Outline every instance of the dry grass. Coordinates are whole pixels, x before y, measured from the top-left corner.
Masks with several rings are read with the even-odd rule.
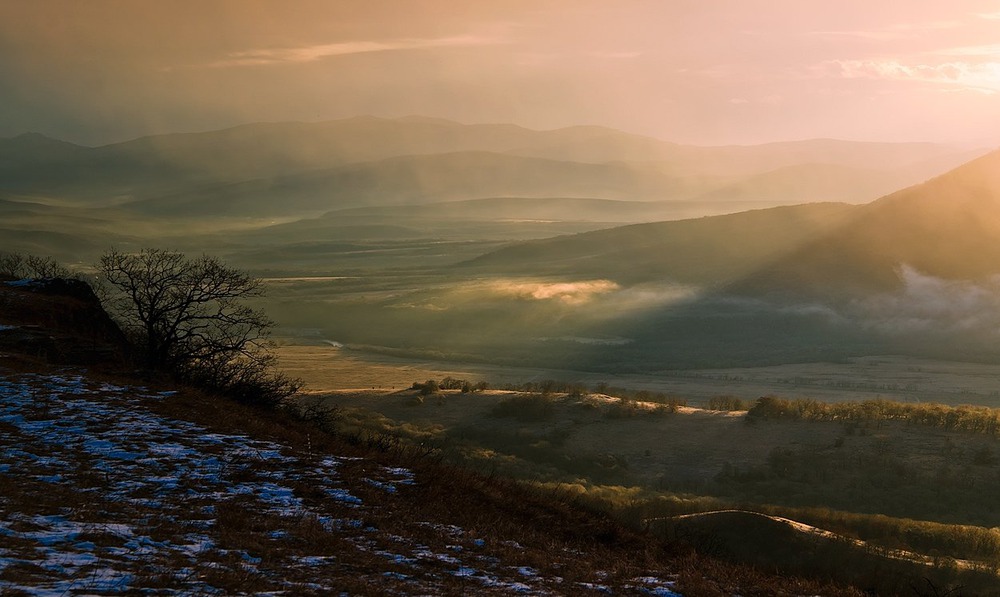
[[[612,386],[683,396],[693,404],[706,405],[713,397],[729,396],[751,402],[761,396],[776,395],[788,398],[810,398],[831,402],[885,398],[907,402],[931,402],[951,405],[972,404],[1000,407],[1000,397],[994,381],[1000,376],[1000,365],[954,362],[894,356],[861,357],[842,363],[821,362],[745,368],[662,371],[654,375],[597,373],[400,358],[358,349],[335,349],[321,341],[287,340],[277,351],[282,368],[294,376],[302,378],[313,391],[328,391],[354,389],[400,389],[408,387],[414,381],[450,377],[489,381],[493,385],[552,379],[580,382],[593,389],[604,381]]]
[[[540,490],[441,464],[434,458],[391,442],[369,442],[322,433],[313,426],[281,413],[266,413],[187,390],[163,399],[160,388],[101,390],[103,383],[122,387],[128,380],[96,376],[81,382],[92,394],[54,396],[44,377],[32,377],[33,401],[22,409],[25,421],[72,423],[60,405],[48,402],[100,399],[102,406],[149,413],[150,420],[174,422],[183,430],[169,441],[189,448],[212,434],[243,439],[205,446],[198,459],[218,459],[219,475],[229,486],[279,480],[302,505],[297,511],[274,509],[265,497],[251,493],[220,495],[197,476],[180,478],[175,492],[152,486],[128,489],[127,478],[77,449],[17,435],[19,422],[0,427],[6,439],[34,456],[16,479],[1,472],[0,520],[5,524],[0,584],[8,594],[45,586],[99,592],[128,588],[170,593],[215,589],[227,594],[283,590],[305,595],[344,591],[354,594],[507,594],[523,590],[539,594],[637,594],[676,582],[686,595],[757,594],[795,594],[803,587],[816,594],[855,594],[849,590],[762,575],[674,550],[647,535],[631,531],[615,520],[580,506],[570,494]],[[52,520],[71,521],[77,532],[52,543],[65,561],[58,568],[38,561],[39,533],[52,532]],[[336,457],[336,487],[359,501],[332,499],[309,470],[330,457]],[[236,460],[225,446],[235,441],[265,442],[260,459],[244,452]],[[86,434],[115,434],[114,421],[92,420]],[[145,438],[120,437],[121,445],[139,451]],[[159,472],[169,474],[171,458],[158,460]],[[194,541],[205,542],[199,549],[179,548]],[[265,455],[270,449],[280,453],[280,461]]]
[[[559,394],[529,396],[495,391],[471,395],[444,391],[443,398],[412,406],[409,391],[370,391],[328,393],[327,403],[339,405],[343,428],[393,434],[414,443],[434,444],[456,461],[529,479],[550,479],[548,486],[566,487],[597,509],[614,512],[633,525],[652,517],[731,507],[737,504],[784,516],[806,516],[815,524],[854,538],[866,539],[867,548],[842,551],[843,570],[877,569],[862,582],[910,594],[910,585],[928,575],[940,587],[974,583],[979,594],[996,582],[996,553],[988,527],[996,526],[995,511],[981,488],[994,486],[996,477],[996,438],[893,421],[873,423],[747,420],[746,412],[715,412],[683,407],[674,412],[657,412],[654,405],[593,395],[576,398]],[[904,549],[919,554],[945,554],[933,570],[878,559],[880,549]],[[833,578],[843,578],[806,554],[801,561],[778,558],[764,566]],[[948,555],[977,561],[959,575],[951,573]],[[761,540],[749,532],[736,541],[752,548]]]

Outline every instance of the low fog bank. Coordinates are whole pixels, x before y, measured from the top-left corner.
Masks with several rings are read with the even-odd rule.
[[[317,329],[347,345],[424,358],[517,366],[534,365],[567,370],[650,373],[678,369],[753,366],[826,361],[839,362],[857,356],[889,354],[981,362],[1000,362],[1000,279],[977,283],[953,281],[927,276],[909,267],[900,267],[901,287],[893,292],[863,296],[847,301],[797,301],[787,297],[751,298],[714,293],[705,288],[665,282],[624,285],[605,279],[562,279],[495,277],[465,280],[420,279],[407,286],[364,288],[362,279],[281,285],[268,308],[284,326]]]

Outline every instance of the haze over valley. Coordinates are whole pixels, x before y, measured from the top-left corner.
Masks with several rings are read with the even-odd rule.
[[[0,429],[14,443],[25,402],[59,365],[60,343],[87,354],[83,322],[99,311],[104,341],[72,366],[79,381],[53,381],[62,401],[78,387],[126,406],[134,385],[175,382],[187,393],[176,409],[155,406],[172,392],[135,394],[172,429],[171,417],[185,409],[206,422],[216,416],[195,404],[201,395],[241,402],[254,412],[225,433],[297,421],[288,433],[302,463],[313,458],[314,433],[401,472],[416,461],[448,468],[503,506],[506,492],[527,491],[545,508],[614,520],[616,555],[638,544],[689,550],[698,561],[669,581],[643,576],[624,554],[615,581],[524,572],[535,568],[489,560],[504,583],[441,557],[427,569],[416,538],[406,557],[357,537],[382,531],[368,521],[324,526],[327,536],[353,529],[326,558],[347,550],[368,576],[346,582],[358,592],[515,591],[519,574],[554,594],[792,594],[760,576],[777,573],[803,594],[1000,594],[1000,525],[995,500],[1000,459],[1000,199],[1000,14],[990,2],[711,3],[489,2],[302,2],[294,10],[273,0],[144,5],[54,0],[0,6],[0,138],[0,374],[0,399],[10,403]],[[0,550],[0,594],[55,573]],[[200,311],[164,322],[141,303],[190,296]],[[23,520],[0,499],[0,536],[34,541]],[[406,483],[394,479],[392,509],[371,497],[380,526],[409,504]],[[169,360],[182,341],[155,337],[196,321],[183,339],[203,342],[178,363]],[[322,513],[331,494],[295,487],[289,493]],[[144,274],[165,285],[160,292],[121,291]],[[383,480],[343,477],[368,499]],[[680,558],[644,547],[647,559],[670,569]],[[235,354],[204,349],[220,339],[243,339]],[[111,367],[109,381],[86,380],[89,364]],[[727,569],[726,578],[702,557],[756,567]],[[176,264],[209,268],[198,277],[170,273]],[[456,552],[483,546],[471,531]],[[590,538],[588,522],[566,544]],[[84,400],[74,417],[98,407]]]
[[[276,123],[194,134],[162,135],[93,149],[29,134],[5,140],[4,233],[10,250],[48,255],[85,266],[110,245],[126,250],[149,245],[214,254],[274,281],[267,306],[291,342],[301,342],[302,331],[348,345],[414,357],[612,373],[835,360],[880,353],[987,362],[996,359],[994,323],[1000,319],[991,297],[999,237],[985,214],[996,211],[998,154],[923,143],[859,143],[825,140],[732,147],[682,146],[597,127],[536,131],[510,125],[463,125],[437,119],[361,117],[322,123]]]

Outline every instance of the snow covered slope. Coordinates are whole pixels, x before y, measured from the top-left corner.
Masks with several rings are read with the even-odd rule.
[[[394,509],[419,481],[410,469],[386,466],[364,458],[302,452],[280,443],[210,430],[201,425],[162,416],[149,407],[172,399],[172,393],[94,381],[77,374],[24,374],[0,379],[0,488],[0,592],[21,591],[38,595],[63,595],[82,591],[102,594],[141,590],[205,594],[228,593],[241,588],[253,593],[324,594],[345,590],[352,592],[447,593],[459,585],[477,593],[573,594],[607,590],[610,581],[628,594],[674,595],[661,570],[644,571],[631,578],[612,578],[612,571],[592,569],[586,577],[572,572],[579,555],[556,548],[549,570],[541,570],[536,558],[510,559],[520,545],[514,540],[497,541],[455,525],[419,519],[400,520]],[[562,576],[553,571],[562,566],[571,572]]]

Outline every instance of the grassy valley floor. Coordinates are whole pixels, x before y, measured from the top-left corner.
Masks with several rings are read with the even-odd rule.
[[[426,396],[418,390],[369,389],[311,393],[304,402],[333,409],[340,429],[399,439],[405,443],[439,451],[446,458],[481,471],[491,471],[578,495],[582,501],[670,539],[697,545],[703,551],[797,574],[814,574],[879,588],[882,593],[909,592],[911,584],[925,578],[936,586],[964,586],[974,594],[986,594],[1000,583],[996,571],[1000,558],[1000,537],[994,497],[1000,490],[997,436],[932,425],[890,420],[792,420],[750,416],[744,411],[715,411],[684,406],[669,398],[659,403],[588,393],[442,390]],[[686,517],[734,509],[746,513],[733,519]]]

